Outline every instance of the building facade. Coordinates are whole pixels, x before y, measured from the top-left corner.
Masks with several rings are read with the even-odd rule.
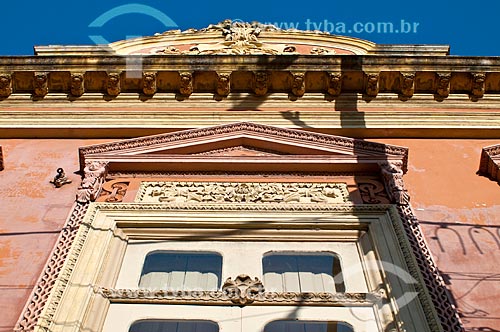
[[[0,163],[1,233],[0,278],[3,292],[1,330],[12,331],[389,331],[500,331],[498,267],[500,198],[498,185],[500,157],[500,58],[449,56],[446,45],[379,45],[363,40],[308,31],[284,31],[268,25],[225,21],[200,30],[177,31],[100,46],[52,46],[35,48],[35,57],[0,57]]]

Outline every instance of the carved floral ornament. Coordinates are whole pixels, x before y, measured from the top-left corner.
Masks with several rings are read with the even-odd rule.
[[[275,44],[265,43],[259,40],[259,37],[262,32],[286,32],[286,30],[282,30],[273,25],[254,22],[250,23],[237,21],[226,20],[216,24],[212,24],[206,28],[200,30],[192,29],[181,32],[180,30],[167,31],[163,36],[174,35],[200,34],[207,33],[219,33],[222,41],[215,44],[198,44],[189,48],[189,50],[181,50],[175,46],[170,45],[156,51],[157,54],[178,55],[228,54],[233,55],[258,55],[297,54],[297,47],[293,45],[283,44]],[[318,46],[310,50],[310,55],[322,55],[335,54],[335,49]]]
[[[235,204],[277,204],[287,206],[302,204],[330,204],[345,203],[349,201],[349,195],[346,184],[342,183],[248,183],[226,182],[142,182],[135,202],[175,204]]]

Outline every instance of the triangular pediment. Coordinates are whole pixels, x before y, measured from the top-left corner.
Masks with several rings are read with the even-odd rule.
[[[119,164],[123,168],[126,163],[133,164],[150,164],[147,169],[152,170],[153,165],[181,163],[186,167],[196,164],[210,164],[223,163],[226,158],[228,163],[257,163],[262,162],[280,164],[290,164],[327,163],[340,164],[373,163],[390,160],[406,162],[407,150],[406,148],[344,137],[318,133],[297,129],[288,129],[252,123],[243,122],[203,128],[194,129],[124,140],[80,148],[81,167],[89,160],[106,160],[112,163]]]

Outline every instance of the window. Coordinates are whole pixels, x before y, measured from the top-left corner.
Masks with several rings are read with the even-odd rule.
[[[343,281],[340,265],[340,261],[336,255],[332,253],[312,253],[274,252],[264,256],[262,261],[264,277],[264,284],[269,291],[286,292],[345,292],[345,287]]]
[[[145,320],[136,322],[130,327],[129,332],[218,332],[219,328],[217,324],[213,322],[209,321],[191,321],[187,320],[183,321],[177,320]]]
[[[158,289],[187,290],[216,290],[220,288],[221,281],[222,261],[221,255],[214,253],[167,252],[150,252],[146,257],[140,279],[139,284],[139,288]]]
[[[400,317],[407,331],[433,332],[420,306],[419,298],[399,307],[396,299],[415,291],[415,286],[377,266],[378,262],[388,262],[393,266],[405,268],[404,254],[397,244],[397,234],[390,228],[401,223],[396,213],[388,213],[392,207],[381,206],[380,210],[366,212],[353,217],[347,214],[286,211],[262,212],[221,211],[171,211],[160,205],[133,206],[125,202],[123,206],[97,203],[89,207],[92,218],[74,242],[83,246],[72,251],[72,257],[78,257],[78,264],[64,268],[70,277],[53,319],[47,326],[63,326],[63,332],[77,332],[81,330],[109,332],[160,332],[175,328],[180,332],[198,328],[198,322],[209,322],[209,328],[200,328],[210,332],[214,321],[221,331],[265,332],[302,330],[308,332],[323,328],[327,331],[354,332],[387,331],[394,327]],[[239,305],[222,291],[222,285],[229,278],[234,281],[238,275],[247,275],[253,280],[260,279],[268,293],[248,305]],[[289,271],[297,275],[295,289],[299,292],[317,293],[325,290],[338,293],[323,297],[320,293],[310,296],[271,293],[275,291],[282,293],[282,281]],[[391,296],[380,303],[377,287],[386,281],[391,288]],[[314,286],[318,276],[323,277],[321,288],[308,288],[307,281]],[[204,288],[218,290],[214,292],[189,292],[189,288]],[[274,274],[281,278],[278,286],[267,279]],[[200,285],[201,276],[210,276],[211,284]],[[241,295],[246,296],[251,288],[241,284]],[[345,327],[325,320],[347,322],[352,328]],[[344,282],[334,284],[341,269]],[[192,275],[198,277],[194,283],[186,282]],[[82,291],[81,284],[94,286]],[[170,288],[172,292],[156,291]],[[138,227],[138,223],[144,223],[147,227]],[[177,286],[171,281],[177,277]],[[345,226],[353,222],[352,229]],[[151,287],[151,293],[143,287]],[[341,290],[345,282],[345,292]],[[173,291],[176,286],[182,289]]]
[[[263,332],[353,332],[352,328],[349,324],[341,322],[329,321],[310,321],[288,320],[277,320],[279,321],[274,321],[266,325]]]

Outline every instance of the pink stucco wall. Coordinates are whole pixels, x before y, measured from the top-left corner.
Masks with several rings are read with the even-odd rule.
[[[477,174],[481,147],[500,143],[490,140],[370,139],[379,142],[410,147],[409,169],[405,180],[412,198],[412,203],[439,267],[446,279],[469,331],[495,331],[500,329],[500,309],[498,305],[500,272],[500,185]],[[73,203],[80,176],[74,172],[78,171],[78,147],[111,140],[82,140],[16,139],[12,140],[0,140],[0,144],[3,148],[5,169],[0,172],[0,287],[2,296],[0,302],[0,332],[11,331],[45,263]],[[49,183],[61,166],[73,183],[57,189]]]

